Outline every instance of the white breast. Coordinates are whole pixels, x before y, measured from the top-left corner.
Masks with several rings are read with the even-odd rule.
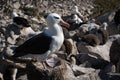
[[[53,36],[53,40],[54,40],[52,45],[56,46],[53,48],[56,49],[57,52],[61,47],[63,43],[64,39],[64,37],[60,36],[62,37]]]
[[[47,29],[46,29],[45,33],[49,36],[51,36],[53,40],[52,41],[51,46],[50,44],[50,49],[53,53],[54,52],[58,51],[61,47],[63,43],[64,39],[63,31],[61,27],[62,26],[56,25],[52,27],[50,27]]]

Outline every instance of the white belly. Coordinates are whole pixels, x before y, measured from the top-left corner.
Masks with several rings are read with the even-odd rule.
[[[58,49],[57,48],[57,52],[61,47],[63,43],[64,39],[61,39],[57,38],[56,41],[56,45]]]
[[[53,36],[53,40],[51,46],[50,44],[50,49],[53,53],[54,52],[58,51],[61,47],[63,43],[64,39],[64,37],[63,36],[59,37]]]

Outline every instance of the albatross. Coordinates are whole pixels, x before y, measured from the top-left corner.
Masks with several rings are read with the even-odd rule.
[[[55,13],[51,13],[47,16],[46,20],[48,27],[44,29],[42,33],[40,33],[37,35],[31,38],[26,41],[21,45],[14,50],[14,54],[11,56],[14,58],[19,58],[17,57],[26,58],[36,58],[37,60],[44,61],[53,53],[57,52],[61,47],[63,43],[64,39],[63,31],[61,26],[60,23],[62,23],[62,25],[68,28],[70,27],[70,25],[64,21],[62,20],[61,16]]]

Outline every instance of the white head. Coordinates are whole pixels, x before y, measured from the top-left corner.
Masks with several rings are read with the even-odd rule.
[[[78,9],[78,6],[74,6],[73,9],[74,12],[72,13],[75,14],[73,13],[77,14],[75,13],[79,14],[80,13]]]
[[[56,24],[62,23],[64,26],[69,27],[70,25],[64,21],[62,19],[60,15],[59,17],[59,15],[55,13],[52,13],[48,15],[46,19],[47,24],[52,27],[55,23]]]
[[[74,21],[75,20],[79,17],[75,14],[73,16]]]
[[[78,6],[74,6],[76,11],[78,11]]]
[[[101,26],[101,29],[102,27],[105,31],[106,30],[108,25],[105,21]]]
[[[61,18],[58,14],[54,13],[52,13],[48,15],[46,19],[47,24],[49,25],[54,24],[58,24],[60,22]]]
[[[13,10],[12,14],[12,18],[17,17],[18,17],[17,11]]]

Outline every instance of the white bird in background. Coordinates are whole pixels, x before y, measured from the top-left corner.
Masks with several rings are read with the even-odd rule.
[[[107,28],[108,24],[105,22],[99,27],[102,28],[105,30],[107,30]]]
[[[79,24],[83,22],[75,13],[73,16],[73,21],[74,19],[75,23]]]
[[[40,31],[36,32],[29,26],[31,26],[29,22],[26,18],[19,16],[15,10],[13,10],[12,15],[13,20],[13,24],[19,27],[21,30],[20,29],[21,35],[25,35],[27,40],[28,38],[29,40],[29,38],[40,33]]]
[[[20,16],[16,13],[18,11],[14,10],[13,10],[12,14],[12,18]]]
[[[83,22],[81,18],[84,16],[79,12],[79,11],[77,6],[74,6],[72,10],[73,18],[73,19],[75,22],[75,23],[79,24]]]

